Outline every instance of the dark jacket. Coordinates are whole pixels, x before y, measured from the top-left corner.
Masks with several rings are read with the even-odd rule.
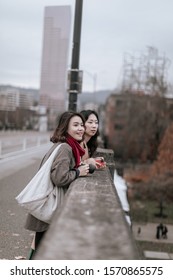
[[[73,154],[72,149],[67,143],[63,143],[59,150],[58,149],[58,153],[53,162],[51,170],[51,179],[54,185],[58,187],[59,188],[63,188],[65,194],[71,182],[75,180],[77,176],[76,174],[77,174],[74,168],[75,164],[75,159]],[[26,229],[33,231],[41,232],[47,230],[49,225],[48,224],[44,222],[39,220],[30,214],[28,214],[25,226]],[[41,167],[51,154],[54,149],[56,148],[59,143],[57,143],[52,146],[43,159],[40,166]]]

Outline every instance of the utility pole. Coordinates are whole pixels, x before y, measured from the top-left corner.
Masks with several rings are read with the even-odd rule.
[[[79,92],[80,85],[79,84],[79,63],[80,47],[81,27],[82,16],[82,12],[83,0],[76,0],[75,13],[74,26],[73,41],[72,58],[70,74],[70,79],[69,98],[69,111],[76,111],[77,109],[77,95]]]

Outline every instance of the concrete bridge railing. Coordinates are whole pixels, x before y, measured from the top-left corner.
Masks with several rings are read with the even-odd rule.
[[[139,259],[138,252],[129,225],[127,224],[113,183],[112,176],[114,168],[113,153],[111,150],[99,149],[97,155],[102,155],[106,160],[108,166],[103,170],[98,170],[86,177],[80,177],[71,184],[67,193],[65,203],[61,210],[56,213],[53,221],[40,246],[35,258],[41,260],[88,260],[135,259]]]

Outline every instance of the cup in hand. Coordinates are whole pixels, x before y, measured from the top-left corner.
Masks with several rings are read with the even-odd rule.
[[[96,158],[95,159],[97,168],[100,169],[101,168],[105,168],[106,166],[106,161],[105,163],[104,158],[100,157]]]

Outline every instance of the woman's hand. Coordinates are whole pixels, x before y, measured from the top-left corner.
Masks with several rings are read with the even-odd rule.
[[[80,170],[79,177],[82,176],[87,176],[89,172],[89,164],[83,164],[79,166],[78,168],[79,172]]]
[[[90,164],[94,165],[96,168],[97,169],[102,169],[106,167],[106,162],[105,162],[103,157],[97,157],[95,158],[89,158],[83,161],[83,163]]]
[[[96,162],[94,158],[89,158],[83,161],[84,164],[89,164],[87,165],[91,164],[95,166],[96,168]]]
[[[102,169],[106,167],[106,162],[105,162],[103,157],[97,157],[96,159],[95,157],[96,167],[98,169]]]

